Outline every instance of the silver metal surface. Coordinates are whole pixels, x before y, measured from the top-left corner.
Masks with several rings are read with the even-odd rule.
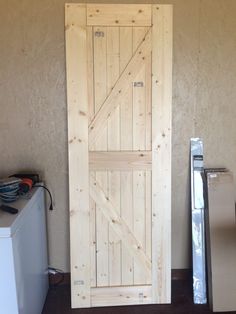
[[[193,275],[193,288],[194,304],[203,304],[207,303],[206,288],[206,271],[205,248],[205,232],[204,213],[205,209],[204,202],[203,177],[204,173],[203,162],[203,144],[201,139],[197,138],[192,138],[191,141],[191,200],[192,222],[192,253]]]

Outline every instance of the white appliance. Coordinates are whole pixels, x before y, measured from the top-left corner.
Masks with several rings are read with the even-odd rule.
[[[0,211],[0,313],[5,314],[41,314],[48,289],[48,269],[47,246],[46,234],[45,213],[45,207],[44,192],[42,188],[34,188],[32,191],[32,197],[28,200],[20,199],[9,205],[18,209],[19,213],[14,215]]]

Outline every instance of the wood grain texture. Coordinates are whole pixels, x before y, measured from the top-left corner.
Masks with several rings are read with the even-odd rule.
[[[70,197],[70,207],[71,263],[71,271],[73,279],[71,283],[71,295],[72,307],[90,307],[90,246],[89,223],[89,199],[88,156],[88,109],[87,86],[87,54],[86,11],[86,5],[66,5],[66,52],[67,74],[67,92],[68,114],[68,131],[69,153],[69,175]],[[79,254],[83,250],[83,255]],[[83,82],[80,77],[84,78]],[[80,127],[76,127],[79,123]]]
[[[119,66],[119,28],[115,27],[107,27],[107,92],[109,93],[112,89],[120,75]],[[114,231],[111,224],[109,227],[109,286],[117,286],[121,284],[121,241]],[[108,131],[107,135],[108,139],[108,151],[120,151],[120,107],[118,104],[113,114],[109,118],[107,122],[108,124]],[[115,169],[111,169],[108,173],[108,196],[112,201],[115,206],[118,215],[120,215],[120,172]]]
[[[165,303],[170,302],[170,243],[171,167],[171,61],[171,6],[157,6],[153,5],[153,28],[143,26],[130,27],[124,26],[115,27],[100,25],[82,27],[86,50],[84,62],[85,75],[90,75],[86,90],[87,111],[78,111],[81,116],[86,117],[87,129],[84,128],[87,138],[87,168],[81,168],[80,174],[87,175],[85,169],[90,171],[90,197],[88,215],[90,234],[88,238],[89,245],[87,249],[91,269],[88,287],[94,301],[86,306],[131,304],[144,302],[153,303]],[[140,291],[137,298],[138,287],[144,287],[148,287],[148,296]],[[76,285],[84,285],[84,281],[76,281]],[[73,17],[72,26],[76,25]],[[101,11],[97,7],[96,14]],[[87,305],[79,304],[79,308]]]
[[[152,291],[150,285],[139,286],[134,286],[119,287],[99,288],[93,288],[91,291],[92,306],[117,306],[121,305],[148,304],[152,303]]]
[[[88,79],[87,83],[88,93],[88,105],[89,117],[89,121],[92,121],[95,113],[94,94],[93,78],[94,74],[93,59],[93,27],[87,27],[87,71]],[[90,258],[91,264],[90,262],[91,272],[91,286],[95,288],[97,284],[96,261],[96,205],[90,196],[90,198],[90,240]],[[94,150],[94,145],[89,145],[89,150]],[[92,174],[95,175],[95,173]]]
[[[132,131],[133,137],[133,150],[146,150],[146,120],[145,116],[146,108],[146,78],[145,76],[146,60],[147,55],[150,55],[150,50],[145,57],[144,63],[140,66],[132,85],[132,98],[133,118],[132,116],[133,127]],[[133,227],[134,233],[142,245],[146,250],[146,227],[145,223],[146,207],[146,189],[145,185],[146,185],[145,171],[133,171]],[[142,27],[135,27],[133,30],[133,51],[135,51],[142,41],[148,31],[148,28]],[[147,273],[144,273],[142,267],[134,260],[134,284],[141,284],[146,283],[146,279]],[[147,80],[151,80],[150,76]],[[150,234],[151,230],[149,230]]]
[[[112,171],[119,170],[126,171],[135,170],[151,170],[152,165],[151,164],[151,151],[137,151],[139,152],[131,151],[119,151],[99,152],[89,152],[89,164],[90,170],[114,170]]]
[[[107,29],[104,27],[93,27],[94,53],[94,78],[93,85],[94,83],[95,116],[101,107],[103,102],[107,95],[107,55],[106,51],[107,47]],[[96,263],[97,271],[97,286],[109,286],[109,225],[106,219],[102,214],[98,204],[96,204],[96,233],[97,265]],[[89,140],[90,145],[94,145],[95,150],[103,151],[107,151],[108,146],[107,133],[107,121],[105,121],[101,136],[96,143]],[[96,171],[96,178],[103,189],[107,194],[108,188],[108,175],[106,171]],[[104,36],[97,36],[98,33]]]
[[[153,5],[152,50],[152,145],[152,262],[152,278],[153,302],[158,303],[171,303],[171,206],[171,118],[172,86],[172,5]]]
[[[102,104],[101,108],[95,116],[93,120],[89,126],[89,139],[90,143],[94,143],[100,135],[101,131],[103,130],[107,120],[117,107],[122,101],[128,88],[130,83],[132,83],[136,76],[139,68],[145,63],[145,58],[146,54],[150,52],[151,44],[151,36],[150,32],[149,32],[138,48],[136,52],[131,60],[120,76],[118,80],[114,86],[113,86],[112,90],[108,96],[103,98],[104,103]]]
[[[113,26],[151,26],[151,5],[139,4],[131,5],[133,4],[87,4],[87,25]]]
[[[132,101],[132,84],[131,82],[120,107],[120,133],[121,147],[122,153],[126,152],[131,152],[133,149],[133,138],[132,127],[133,129],[132,120],[133,112]],[[122,218],[126,221],[132,232],[133,230],[133,173],[131,168],[127,169],[126,170],[124,166],[121,172],[121,214]],[[120,73],[122,73],[132,57],[133,53],[133,44],[132,40],[133,36],[133,27],[120,27]],[[122,244],[122,258],[121,262],[122,268],[122,285],[132,285],[134,281],[133,280],[133,268],[134,259],[132,255],[126,247],[126,246]],[[125,156],[125,160],[129,160],[129,156]],[[131,171],[124,171],[129,170]]]
[[[144,271],[150,271],[151,267],[151,261],[147,258],[142,246],[140,242],[136,238],[133,234],[126,222],[122,219],[118,213],[118,211],[112,203],[111,201],[97,181],[91,175],[90,186],[90,193],[95,202],[99,205],[99,208],[104,216],[111,224],[113,229],[120,239],[123,240],[123,244],[127,247],[144,267]]]

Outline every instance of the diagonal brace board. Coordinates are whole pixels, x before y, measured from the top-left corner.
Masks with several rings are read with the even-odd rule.
[[[89,141],[90,145],[94,144],[101,133],[103,129],[106,125],[106,121],[115,110],[121,101],[129,87],[135,78],[142,65],[144,65],[146,61],[146,56],[150,53],[151,49],[151,30],[150,28],[145,37],[126,67],[108,96],[90,124],[89,127]]]
[[[118,215],[117,211],[110,200],[105,194],[101,187],[94,177],[95,176],[91,175],[90,186],[90,194],[93,199],[99,206],[98,206],[111,225],[115,233],[117,234],[129,251],[133,253],[144,266],[147,271],[151,271],[151,261],[146,255],[141,245],[132,232],[129,228],[125,221]]]

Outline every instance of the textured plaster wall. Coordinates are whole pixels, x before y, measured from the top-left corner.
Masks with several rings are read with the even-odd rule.
[[[0,176],[7,175],[19,170],[37,170],[52,192],[55,204],[55,211],[47,213],[50,265],[69,271],[69,244],[67,134],[64,29],[64,0],[23,0],[19,1],[13,0],[6,1],[0,0],[0,163]],[[189,140],[191,136],[202,136],[205,144],[205,159],[207,166],[225,166],[232,170],[236,176],[236,88],[235,84],[236,72],[236,21],[235,17],[236,7],[236,0],[177,0],[173,1],[158,1],[158,3],[174,3],[174,44],[173,67],[173,156],[172,264],[172,268],[185,268],[190,266],[190,232],[189,201]]]

